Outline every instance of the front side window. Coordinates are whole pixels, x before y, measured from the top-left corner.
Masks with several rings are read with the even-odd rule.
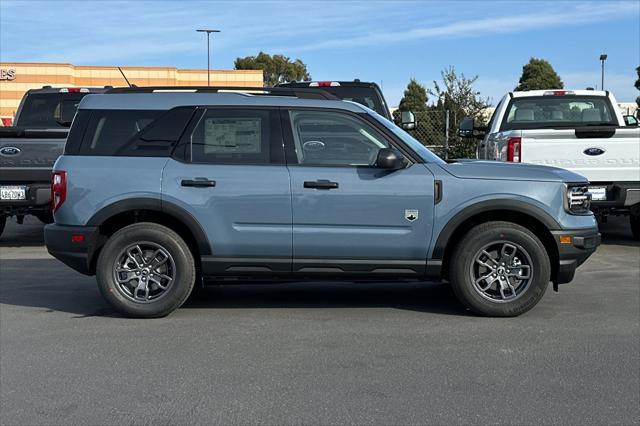
[[[266,110],[217,110],[209,109],[204,114],[195,128],[191,136],[191,160],[196,163],[237,164],[251,164],[270,163],[272,159],[270,144],[272,137],[271,112]]]
[[[344,113],[328,111],[317,111],[295,110],[289,112],[292,129],[296,155],[299,164],[306,165],[337,166],[374,166],[379,150],[383,148],[389,147],[389,143],[380,132],[362,120]]]

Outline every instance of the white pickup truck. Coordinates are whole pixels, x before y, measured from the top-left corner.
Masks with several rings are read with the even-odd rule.
[[[469,117],[460,123],[460,136],[480,138],[477,151],[478,159],[539,164],[564,168],[585,176],[590,182],[590,191],[592,198],[592,209],[601,221],[605,221],[608,215],[629,215],[633,237],[640,240],[640,128],[636,119],[631,116],[622,116],[613,95],[607,91],[581,90],[537,90],[539,91],[512,92],[502,98],[487,126],[477,126]]]

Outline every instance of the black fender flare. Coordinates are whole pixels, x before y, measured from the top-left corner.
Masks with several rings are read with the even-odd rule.
[[[452,217],[442,229],[437,238],[431,259],[442,259],[449,240],[458,227],[468,219],[478,214],[493,210],[505,210],[525,214],[537,220],[546,226],[550,230],[554,230],[561,229],[561,225],[549,214],[537,206],[522,201],[514,200],[499,199],[497,200],[488,200],[476,203],[466,207]]]
[[[88,221],[86,226],[98,227],[113,216],[125,212],[135,210],[148,210],[160,212],[172,216],[183,223],[187,227],[194,237],[197,243],[200,255],[211,255],[211,247],[208,240],[207,235],[201,225],[196,218],[184,209],[173,203],[154,198],[132,198],[115,202],[104,207],[94,214]]]

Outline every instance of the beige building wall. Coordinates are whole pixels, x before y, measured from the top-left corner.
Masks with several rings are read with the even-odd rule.
[[[96,87],[111,86],[118,87],[127,85],[124,79],[116,66],[79,66],[63,63],[36,63],[0,62],[0,117],[13,117],[24,94],[27,90],[48,85],[55,87]],[[178,69],[174,67],[164,67],[126,66],[121,68],[131,83],[140,86],[207,86],[207,69]],[[262,70],[210,70],[211,86],[232,86],[263,87],[263,82]]]

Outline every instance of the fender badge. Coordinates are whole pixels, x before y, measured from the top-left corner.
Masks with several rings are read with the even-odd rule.
[[[411,222],[417,220],[419,215],[419,210],[415,209],[406,209],[405,212],[405,219]]]

